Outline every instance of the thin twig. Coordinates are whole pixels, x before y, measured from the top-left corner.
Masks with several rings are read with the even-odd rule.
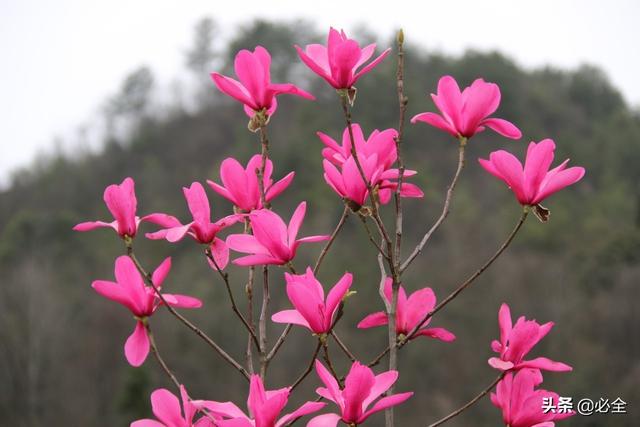
[[[269,277],[268,266],[264,265],[263,268],[263,285],[262,306],[259,321],[259,340],[260,344],[259,347],[261,355],[260,368],[260,375],[264,381],[266,373],[267,367],[269,361],[267,355],[267,315],[270,298],[269,291]]]
[[[261,164],[260,168],[256,171],[258,176],[258,184],[260,195],[261,204],[263,208],[268,209],[271,207],[266,199],[266,190],[264,186],[264,181],[266,165],[269,155],[269,141],[266,129],[266,125],[259,126],[259,131],[261,147]]]
[[[328,344],[326,339],[322,339],[324,340],[321,340],[323,351],[323,358],[325,361],[329,370],[336,380],[341,388],[342,388],[342,380],[338,375],[334,367],[329,354]]]
[[[389,255],[387,255],[383,248],[376,242],[370,229],[367,222],[366,217],[362,215],[358,215],[359,218],[363,224],[364,227],[368,237],[371,243],[375,246],[378,251],[384,258],[388,260],[389,259]]]
[[[310,373],[313,369],[315,361],[322,345],[319,339],[315,349],[315,350],[312,356],[309,364],[305,370],[295,381],[290,388],[290,392],[292,392]]]
[[[250,266],[249,270],[247,283],[245,287],[245,291],[247,298],[247,320],[253,331],[256,330],[253,313],[253,285],[255,277],[255,266]],[[254,338],[250,332],[247,341],[246,353],[245,353],[247,369],[250,374],[254,374],[253,357],[253,348]],[[246,235],[251,233],[250,221],[246,219],[244,225],[244,231]],[[257,348],[259,352],[259,341]]]
[[[150,325],[147,318],[144,322],[144,324],[150,344],[151,349],[152,353],[159,364],[168,377],[169,377],[176,387],[176,388],[180,389],[180,383],[177,379],[175,375],[168,366],[161,356],[157,347],[154,336],[151,330]]]
[[[445,417],[429,425],[428,427],[436,427],[444,423],[457,416],[473,405],[487,394],[504,378],[505,372],[502,372],[493,382],[467,403],[455,411],[451,413]]]
[[[284,342],[286,338],[292,329],[292,324],[287,324],[287,325],[277,340],[272,349],[267,356],[267,360],[270,361],[276,354]]]
[[[334,330],[333,329],[330,333],[333,338],[346,356],[348,357],[351,362],[355,362],[357,359],[344,343],[338,336]]]
[[[127,247],[127,254],[132,260],[138,270],[145,280],[152,288],[163,304],[169,312],[202,339],[211,347],[226,361],[245,377],[248,381],[250,377],[247,371],[231,356],[223,349],[218,344],[199,328],[178,312],[171,306],[167,302],[156,286],[153,282],[151,274],[147,272],[142,266],[135,255],[132,245],[128,242]]]
[[[336,227],[330,237],[330,238],[322,250],[316,262],[313,271],[316,275],[326,255],[330,249],[335,239],[340,231],[344,225],[349,214],[349,209],[345,204],[344,210]]]
[[[457,168],[453,178],[447,190],[446,196],[441,215],[423,237],[423,238],[400,268],[400,273],[404,272],[407,268],[422,251],[433,234],[440,226],[449,214],[451,201],[455,187],[465,164],[465,149],[467,140],[463,137],[460,137],[459,152]]]
[[[205,249],[205,253],[209,260],[213,263],[215,268],[218,272],[223,280],[228,294],[231,305],[233,311],[240,320],[245,327],[249,333],[257,348],[260,346],[257,336],[253,327],[249,324],[247,320],[238,308],[232,291],[230,285],[228,273],[222,271],[214,258],[210,248]]]

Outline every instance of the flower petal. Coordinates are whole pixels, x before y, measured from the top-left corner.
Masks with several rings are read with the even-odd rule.
[[[150,348],[150,344],[146,329],[142,322],[138,321],[133,332],[126,341],[124,349],[126,358],[130,365],[137,367],[141,366],[147,358]]]

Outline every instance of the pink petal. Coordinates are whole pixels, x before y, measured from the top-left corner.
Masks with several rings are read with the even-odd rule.
[[[319,45],[308,45],[306,48],[306,52],[302,50],[299,46],[295,45],[295,47],[301,60],[314,72],[324,79],[331,85],[335,87],[335,82],[331,76],[326,56],[326,47]],[[324,59],[322,56],[324,53]]]
[[[290,245],[295,241],[300,228],[304,219],[306,211],[306,202],[302,201],[298,206],[294,212],[289,223],[288,230],[288,241]]]
[[[358,425],[359,424],[365,421],[368,417],[377,412],[379,412],[402,403],[409,399],[413,394],[413,392],[406,392],[385,397],[376,402],[372,408],[367,411],[362,415],[358,421]]]
[[[306,91],[305,91],[290,83],[285,83],[279,84],[273,83],[268,86],[268,91],[274,95],[285,94],[289,94],[298,96],[307,99],[311,100],[315,100],[315,96]]]
[[[178,227],[167,229],[165,237],[168,242],[174,243],[179,241],[183,239],[184,237],[189,231],[193,224],[194,223],[187,223],[189,224],[182,225]]]
[[[489,365],[496,369],[500,370],[505,371],[512,369],[515,365],[511,362],[505,361],[496,357],[493,357],[488,360]]]
[[[341,406],[343,400],[341,391],[336,380],[328,370],[324,366],[319,360],[315,360],[315,369],[317,374],[320,379],[324,384],[328,393],[328,399],[332,401]]]
[[[227,237],[226,242],[227,246],[231,249],[238,252],[247,253],[266,255],[270,255],[269,251],[257,240],[255,236],[246,234],[232,234]]]
[[[130,365],[137,367],[141,366],[147,358],[150,348],[150,344],[146,329],[142,322],[138,321],[133,333],[127,338],[124,349],[126,358]]]
[[[335,313],[341,301],[348,291],[352,283],[353,277],[351,273],[345,273],[330,291],[327,297],[325,309],[326,311],[326,316],[325,320],[327,323],[326,328],[329,329],[332,325]]]
[[[308,422],[306,427],[336,427],[340,421],[341,417],[340,415],[330,413],[328,414],[324,414],[313,418]]]
[[[320,402],[306,402],[300,407],[291,413],[285,415],[277,421],[275,427],[285,426],[288,422],[296,418],[301,417],[320,410],[321,409],[326,406],[326,403]]]
[[[182,188],[190,211],[195,221],[202,223],[209,223],[211,219],[210,205],[203,186],[198,182],[193,182],[189,188]]]
[[[464,102],[463,113],[463,129],[466,137],[474,134],[479,126],[482,120],[492,114],[497,108],[501,99],[500,91],[497,85],[493,83],[488,83],[481,79],[476,79],[463,93]]]
[[[540,190],[533,203],[539,203],[551,195],[558,191],[581,180],[585,174],[585,169],[582,167],[572,167],[556,173]]]
[[[271,201],[286,189],[291,183],[295,175],[295,172],[291,172],[285,176],[285,177],[274,184],[268,188],[265,194],[265,198],[267,201]]]
[[[170,271],[172,265],[171,258],[167,257],[154,271],[152,275],[152,280],[153,284],[157,286],[161,286],[164,281],[166,277]]]
[[[537,144],[532,141],[529,145],[524,168],[525,184],[525,189],[529,198],[533,199],[535,196],[550,167],[554,157],[555,143],[550,139],[546,139]]]
[[[215,414],[230,418],[247,418],[243,411],[234,403],[229,401],[230,402],[201,401],[201,405],[206,409]]]
[[[500,333],[500,342],[504,345],[508,342],[509,336],[512,330],[512,320],[509,306],[505,303],[503,303],[500,308],[498,316]]]
[[[240,266],[268,265],[283,265],[288,261],[269,255],[257,254],[255,255],[251,255],[238,258],[232,261],[233,264]]]
[[[151,396],[152,410],[157,419],[168,426],[181,426],[185,424],[185,422],[181,414],[181,406],[177,397],[169,391],[165,389],[158,389],[153,392]]]
[[[118,232],[122,235],[126,234],[133,237],[136,234],[137,226],[135,218],[137,202],[134,190],[134,182],[130,177],[126,177],[120,185],[114,184],[107,187],[104,193],[104,201],[111,213],[118,223]]]
[[[229,257],[229,248],[225,242],[219,238],[215,238],[210,247],[211,253],[215,262],[215,263],[208,259],[210,266],[214,269],[218,268],[223,269],[228,265]]]
[[[521,204],[529,204],[530,200],[527,200],[524,185],[524,174],[522,165],[517,158],[510,153],[503,150],[499,150],[491,153],[490,160],[494,167],[514,193]]]
[[[451,342],[455,340],[456,336],[452,333],[446,329],[442,328],[430,328],[426,329],[422,329],[417,332],[415,336],[424,336],[433,338],[438,339],[445,342]]]
[[[283,310],[272,315],[271,320],[276,323],[293,324],[302,326],[310,330],[312,329],[306,319],[296,310]]]
[[[290,246],[293,242],[288,241],[288,234],[287,227],[282,218],[272,211],[263,209],[251,212],[250,217],[252,229],[257,240],[273,255],[281,259],[289,260],[290,255]],[[294,217],[297,215],[294,212]]]
[[[119,303],[123,305],[133,312],[137,311],[136,310],[136,306],[132,303],[130,299],[129,294],[123,287],[118,284],[114,282],[99,280],[95,280],[92,284],[93,289],[101,295],[109,299]]]
[[[547,358],[543,357],[539,357],[534,359],[524,361],[516,366],[518,369],[523,368],[530,368],[558,372],[566,372],[571,371],[574,369],[565,363],[553,361]]]
[[[345,405],[343,413],[343,419],[351,421],[360,421],[363,409],[363,403],[367,398],[371,390],[375,383],[375,378],[372,370],[356,361],[353,363],[351,368],[345,379],[345,386],[342,395],[344,399]]]
[[[398,371],[387,371],[375,376],[375,382],[369,393],[368,397],[363,401],[362,406],[363,408],[367,408],[370,404],[384,393],[390,388],[391,388],[398,378]]]
[[[481,122],[482,125],[488,127],[493,130],[499,134],[511,139],[515,139],[516,140],[522,138],[522,133],[515,125],[508,121],[503,119],[495,118],[488,118]]]
[[[360,329],[364,329],[386,325],[388,322],[388,318],[386,312],[377,312],[367,316],[362,320],[358,323],[357,327]]]
[[[143,419],[141,420],[135,421],[130,424],[130,427],[166,427],[165,424],[159,422],[154,420],[148,419]]]
[[[116,222],[111,223],[107,223],[102,221],[91,221],[87,222],[83,222],[78,224],[73,227],[73,230],[82,232],[89,231],[99,228],[110,227],[117,231],[118,231],[117,224]]]
[[[234,62],[234,68],[239,80],[246,89],[256,104],[258,108],[251,107],[255,110],[268,106],[263,104],[264,96],[269,81],[267,79],[269,70],[264,68],[262,63],[258,59],[252,52],[243,49],[237,53]],[[259,50],[257,46],[256,52]]]
[[[369,72],[375,67],[390,53],[391,49],[389,48],[384,51],[384,52],[371,62],[367,65],[363,67],[360,71],[356,73],[353,80],[354,84],[360,77]]]
[[[188,296],[177,294],[169,294],[163,293],[163,296],[169,305],[173,307],[184,308],[200,308],[202,305],[202,301],[196,298]]]
[[[223,420],[216,421],[217,427],[254,427],[253,423],[247,419],[243,418],[237,418],[233,419]]]
[[[423,122],[449,133],[455,137],[458,135],[458,131],[448,122],[441,116],[437,114],[429,112],[426,112],[415,115],[411,120],[411,123],[414,124],[418,122]]]
[[[458,85],[454,78],[450,76],[442,76],[438,83],[437,96],[432,97],[438,108],[444,113],[445,117],[450,117],[452,126],[459,131],[461,128],[461,123],[462,95]]]
[[[222,163],[220,169],[220,178],[225,188],[233,197],[237,206],[242,209],[249,210],[255,207],[255,201],[253,195],[249,187],[249,182],[252,178],[256,181],[255,177],[250,177],[241,164],[235,158],[227,158]],[[255,176],[255,170],[252,174]]]
[[[212,73],[211,76],[214,82],[220,91],[246,105],[255,110],[260,109],[244,86],[239,82],[232,78],[215,73]]]
[[[234,205],[238,205],[238,203],[232,194],[224,187],[210,180],[207,180],[207,184],[217,193],[221,196],[225,198],[229,201],[233,203]]]
[[[428,287],[416,291],[410,295],[406,302],[404,311],[405,321],[408,328],[411,329],[417,325],[427,313],[435,307],[436,301],[435,295],[432,289]]]

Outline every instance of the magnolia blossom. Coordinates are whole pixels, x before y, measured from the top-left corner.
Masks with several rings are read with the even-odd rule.
[[[523,205],[537,205],[549,196],[562,189],[579,181],[585,175],[585,169],[581,167],[574,167],[566,168],[569,158],[553,169],[549,169],[554,159],[555,143],[550,139],[545,139],[538,143],[531,142],[528,148],[524,168],[516,157],[510,153],[503,150],[499,150],[491,153],[489,160],[479,159],[481,166],[491,174],[505,182],[514,193],[518,201]]]
[[[203,405],[204,401],[191,401],[184,386],[181,384],[180,389],[182,404],[182,408],[179,399],[169,391],[165,389],[157,389],[151,395],[152,410],[157,420],[147,419],[139,420],[131,423],[130,427],[216,427],[216,421],[219,417],[212,414],[205,414],[194,422],[194,418]]]
[[[145,361],[150,349],[149,338],[145,324],[148,317],[153,314],[162,302],[152,287],[145,285],[142,277],[132,260],[127,256],[121,256],[116,259],[115,266],[115,274],[116,282],[101,280],[97,280],[92,283],[92,287],[100,294],[105,297],[121,304],[130,310],[136,319],[136,325],[134,330],[127,340],[124,347],[126,359],[133,366],[139,366]],[[165,301],[173,307],[188,308],[198,308],[202,306],[202,302],[198,299],[187,296],[162,293]],[[152,274],[152,281],[159,290],[171,267],[171,258],[166,258]]]
[[[373,370],[355,361],[345,379],[345,387],[341,390],[334,376],[316,359],[315,366],[317,374],[326,387],[319,387],[316,391],[320,396],[337,404],[340,412],[321,415],[313,418],[306,427],[335,427],[341,421],[348,425],[359,425],[364,422],[373,414],[402,403],[412,396],[414,392],[408,392],[390,395],[377,399],[397,381],[398,372],[391,370],[374,376]]]
[[[280,427],[299,417],[315,412],[323,408],[327,404],[320,402],[306,402],[296,410],[281,417],[281,413],[289,400],[290,388],[284,388],[277,390],[266,391],[263,382],[259,375],[252,375],[250,381],[250,389],[247,404],[249,411],[249,416],[232,402],[215,402],[205,401],[201,405],[214,414],[224,419],[216,421],[217,427]]]
[[[431,288],[427,287],[416,291],[408,297],[403,287],[399,287],[396,311],[396,331],[398,335],[408,335],[420,322],[436,305],[436,298],[434,293]],[[423,336],[435,338],[447,342],[455,341],[455,335],[444,328],[427,328],[431,319],[428,319],[416,332],[415,336]],[[365,317],[357,326],[361,329],[371,328],[388,324],[388,316],[386,312],[376,312]],[[387,278],[384,285],[384,293],[387,303],[391,303],[392,299],[392,278]]]
[[[242,215],[231,215],[211,223],[211,208],[203,186],[195,181],[189,188],[183,188],[184,195],[193,218],[191,222],[183,225],[175,216],[159,213],[150,214],[146,217],[147,221],[166,227],[153,233],[147,233],[146,237],[150,239],[165,239],[170,242],[176,242],[188,235],[201,244],[209,245],[216,264],[211,266],[216,269],[215,265],[222,269],[227,265],[229,257],[229,250],[224,241],[217,237],[217,233],[242,219]]]
[[[296,309],[280,311],[272,316],[273,322],[295,324],[305,327],[316,334],[325,334],[330,332],[333,326],[336,313],[342,300],[347,293],[352,283],[352,277],[351,273],[345,273],[329,292],[326,298],[322,284],[317,280],[311,268],[307,268],[306,274],[294,275],[285,272],[287,296]]]
[[[126,177],[120,185],[116,184],[110,185],[105,189],[103,198],[108,209],[113,216],[115,220],[111,222],[95,221],[79,223],[72,229],[76,231],[89,231],[96,228],[109,227],[113,229],[123,238],[132,238],[136,235],[139,223],[146,218],[140,218],[136,215],[137,201],[134,186],[134,182],[132,178]]]
[[[542,389],[534,390],[542,381],[542,376],[540,371],[536,369],[523,369],[514,374],[509,371],[496,387],[496,392],[490,395],[492,403],[502,411],[504,425],[511,427],[555,427],[554,421],[563,420],[576,414],[572,411],[562,412],[544,410],[544,402],[548,401],[557,404],[559,397],[556,393]]]
[[[390,168],[396,162],[397,156],[397,150],[395,140],[398,136],[397,130],[391,128],[380,131],[376,128],[366,139],[359,123],[353,123],[351,129],[356,152],[359,156],[370,157],[375,154],[377,155],[379,162],[385,170]],[[352,156],[352,149],[351,136],[348,126],[343,130],[341,145],[329,136],[321,132],[317,132],[318,137],[325,146],[322,152],[323,157],[336,166],[342,166],[348,158]]]
[[[228,236],[227,241],[229,248],[239,252],[251,254],[234,260],[234,264],[245,266],[267,264],[284,265],[295,257],[298,246],[302,243],[323,241],[329,239],[329,235],[318,235],[297,239],[297,236],[306,212],[306,202],[302,202],[295,210],[288,225],[284,223],[281,217],[272,211],[264,209],[252,211],[249,215],[250,222],[253,235],[245,234],[235,234]]]
[[[235,56],[234,68],[239,81],[215,72],[211,74],[212,78],[220,91],[244,104],[245,113],[251,118],[258,112],[264,111],[270,117],[277,108],[276,95],[289,94],[300,96],[307,99],[315,99],[312,95],[289,83],[282,84],[272,83],[270,75],[271,57],[268,51],[261,46],[257,46],[254,51],[242,50]]]
[[[322,153],[325,160],[323,160],[324,178],[327,183],[337,194],[351,202],[358,208],[364,204],[369,196],[369,191],[354,157],[352,155],[352,148],[354,148],[364,176],[376,193],[380,203],[387,204],[398,186],[399,170],[391,167],[397,159],[397,150],[395,142],[397,131],[393,129],[389,129],[382,131],[374,130],[366,140],[359,124],[352,124],[354,147],[351,143],[351,135],[348,128],[343,131],[342,146],[325,134],[319,132],[318,136],[326,147]],[[400,196],[405,197],[418,198],[425,195],[416,185],[403,180]],[[405,170],[403,178],[414,176],[417,171]]]
[[[337,89],[347,89],[352,88],[360,77],[370,71],[384,59],[391,49],[387,49],[379,56],[368,64],[364,65],[373,55],[376,45],[371,44],[363,48],[359,46],[358,42],[347,37],[344,31],[339,32],[333,28],[330,29],[326,46],[315,44],[308,45],[304,50],[296,45],[295,47],[302,61],[313,71],[324,79],[332,86]],[[365,66],[358,71],[363,65]]]
[[[263,208],[261,200],[260,188],[256,171],[261,168],[262,160],[262,155],[254,155],[249,161],[245,169],[235,158],[228,158],[223,161],[220,168],[220,178],[223,185],[220,185],[210,180],[207,181],[210,187],[219,194],[231,202],[240,209],[248,212],[249,211]],[[271,160],[267,159],[265,165],[265,169],[263,179],[263,186],[265,194],[265,199],[268,203],[285,190],[291,183],[296,172],[291,172],[282,179],[274,183],[271,177],[273,170],[273,164]]]
[[[447,132],[456,137],[470,138],[487,127],[508,138],[519,139],[522,135],[520,130],[510,122],[503,119],[488,117],[497,110],[501,98],[500,89],[496,84],[486,82],[482,79],[476,79],[472,84],[461,92],[457,83],[452,76],[443,76],[438,83],[437,94],[430,94],[441,115],[430,112],[420,113],[412,118],[410,122],[415,123],[419,121],[424,122]]]
[[[553,321],[540,325],[534,320],[527,320],[522,315],[513,326],[508,304],[502,304],[499,314],[500,341],[494,340],[491,344],[492,350],[501,356],[489,358],[489,364],[494,368],[505,371],[526,368],[532,368],[551,371],[571,371],[572,367],[563,363],[553,361],[544,357],[540,357],[530,360],[523,359],[535,345],[549,333],[553,326]]]

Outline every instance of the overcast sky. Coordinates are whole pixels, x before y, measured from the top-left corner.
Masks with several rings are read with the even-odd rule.
[[[0,70],[0,133],[2,137],[0,157],[0,186],[11,169],[28,163],[39,150],[51,148],[54,136],[69,137],[82,124],[91,122],[106,97],[116,91],[122,78],[135,67],[145,63],[151,67],[161,84],[166,84],[182,73],[183,54],[190,42],[194,23],[204,16],[212,16],[229,35],[235,25],[257,17],[283,19],[303,17],[316,22],[320,28],[332,25],[347,30],[362,22],[386,37],[395,29],[403,26],[407,38],[449,53],[462,53],[466,48],[498,49],[512,56],[522,65],[533,67],[549,63],[564,67],[574,67],[584,62],[598,65],[606,71],[631,104],[640,105],[640,69],[639,38],[640,0],[544,0],[530,1],[496,0],[434,1],[286,0],[244,0],[235,2],[218,0],[120,0],[98,1],[76,0],[0,0],[0,51],[4,61]]]

